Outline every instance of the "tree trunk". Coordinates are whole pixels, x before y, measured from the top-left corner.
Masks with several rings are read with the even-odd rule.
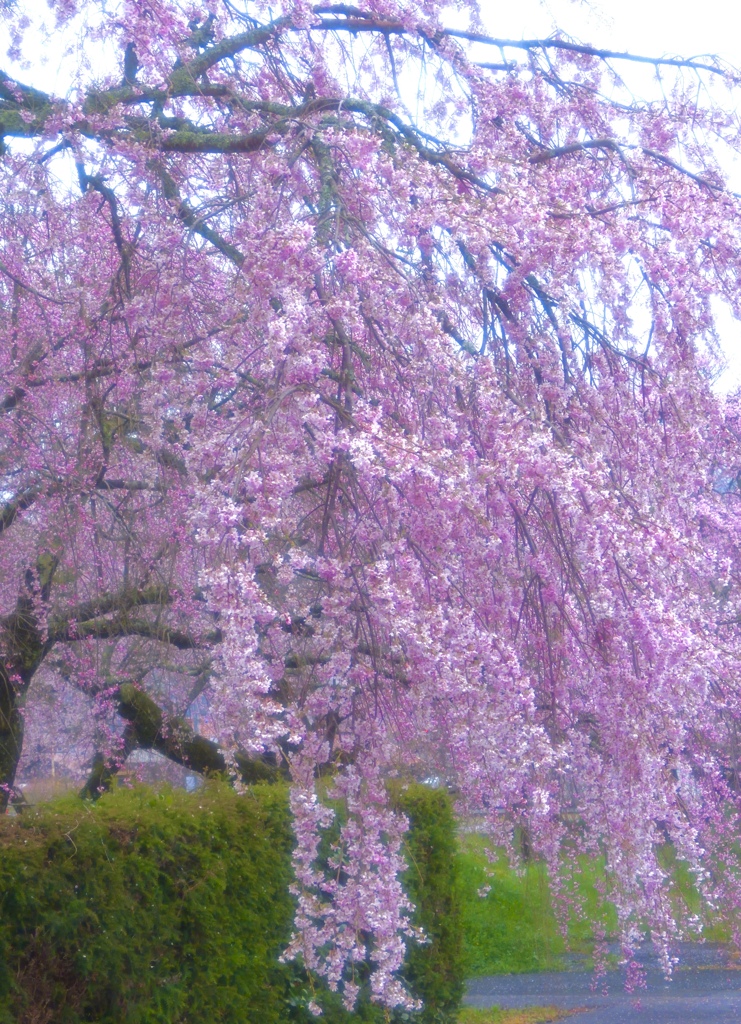
[[[5,666],[0,666],[0,814],[4,814],[12,794],[16,773],[22,750],[24,722],[21,706],[24,692],[20,692],[10,679]]]
[[[0,665],[0,813],[4,813],[12,796],[17,768],[22,752],[24,727],[23,706],[28,688],[35,672],[43,659],[45,651],[36,616],[29,593],[34,578],[27,574],[26,583],[27,590],[20,595],[14,611],[0,620],[0,649],[4,655]],[[41,591],[42,598],[46,599],[47,594],[45,582]],[[52,569],[45,574],[50,582]]]

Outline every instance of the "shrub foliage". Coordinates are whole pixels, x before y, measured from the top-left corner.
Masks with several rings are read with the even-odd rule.
[[[414,994],[425,1002],[421,1017],[424,1024],[436,1024],[453,1018],[462,998],[464,985],[463,936],[459,883],[459,860],[451,800],[444,790],[414,785],[392,791],[392,798],[398,808],[406,814],[410,822],[405,851],[409,867],[405,876],[405,887],[416,907],[414,923],[423,929],[428,941],[425,945],[414,944],[409,947],[405,968],[407,981]]]
[[[292,836],[285,788],[262,784],[240,797],[224,786],[209,786],[195,795],[146,789],[118,790],[92,805],[68,798],[35,808],[17,819],[0,820],[0,1024],[183,1024],[204,1021],[232,1024],[304,1024],[311,1018],[306,1007],[312,997],[326,1006],[326,1019],[342,1024],[383,1019],[384,1014],[366,1003],[350,1016],[329,993],[316,993],[300,966],[280,964],[279,957],[290,935],[294,906],[290,894]],[[453,822],[446,794],[414,786],[394,796],[410,817],[408,886],[418,904],[417,917],[432,941],[410,951],[407,967],[408,984],[427,1001],[422,1020],[439,1021],[453,1013],[459,999],[460,927],[456,909]]]

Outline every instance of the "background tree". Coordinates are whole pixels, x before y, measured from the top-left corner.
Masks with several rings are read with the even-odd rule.
[[[484,34],[473,5],[369,0],[360,6],[215,2],[206,10],[172,0],[130,0],[108,13],[82,2],[53,5],[83,41],[75,85],[64,100],[5,74],[0,78],[3,229],[0,245],[0,362],[1,584],[0,771],[9,790],[21,751],[24,701],[35,679],[80,690],[97,719],[99,755],[87,791],[96,791],[138,743],[199,768],[291,772],[296,835],[297,931],[291,950],[354,1002],[356,963],[369,958],[372,996],[393,1006],[407,999],[396,974],[403,957],[408,908],[398,884],[403,823],[387,805],[384,780],[439,747],[467,812],[482,816],[494,840],[509,843],[517,825],[554,867],[565,839],[604,853],[627,958],[647,926],[666,955],[681,930],[655,850],[670,838],[711,902],[737,906],[735,739],[738,717],[738,553],[733,478],[740,467],[735,413],[712,396],[716,298],[739,314],[739,211],[708,141],[738,146],[732,75],[712,60],[649,59],[667,88],[656,103],[633,100],[614,69],[631,58],[557,38],[513,43]],[[320,836],[332,813],[316,800],[315,777],[324,771],[349,809],[327,877],[315,863]],[[179,714],[207,687],[220,746],[193,735]],[[103,43],[115,44],[119,64],[106,78],[89,67]],[[12,57],[23,54],[23,5],[14,12]]]

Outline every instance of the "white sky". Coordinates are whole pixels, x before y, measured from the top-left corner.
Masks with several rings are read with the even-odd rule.
[[[728,0],[646,0],[523,0],[480,0],[486,19],[499,36],[537,37],[547,34],[557,25],[564,31],[586,42],[612,49],[622,49],[654,55],[678,54],[686,57],[703,53],[715,53],[735,64],[741,64],[741,9]]]
[[[581,0],[479,0],[488,30],[500,38],[545,37],[557,28],[574,37],[601,47],[649,55],[680,55],[686,57],[704,54],[716,54],[741,69],[741,7],[728,0]],[[741,387],[741,325],[721,313],[721,327],[729,368],[718,383],[719,390],[725,391]],[[4,59],[3,31],[0,23],[0,66],[39,87],[53,90],[56,66],[53,44],[40,47],[45,67],[41,75],[34,75],[9,66]],[[19,0],[23,7],[34,12],[47,12],[45,0]],[[204,10],[208,8],[208,0],[203,0]]]

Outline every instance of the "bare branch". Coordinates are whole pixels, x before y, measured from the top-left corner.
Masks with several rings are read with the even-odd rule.
[[[647,56],[600,48],[558,37],[542,39],[519,40],[494,37],[483,33],[452,29],[441,29],[429,42],[435,43],[444,38],[453,38],[503,49],[509,48],[528,51],[554,49],[593,56],[603,60],[619,60],[704,71],[723,76],[728,72],[718,59],[710,57],[713,63],[697,59],[663,56]],[[312,30],[362,32],[373,32],[385,34],[412,35],[413,31],[401,22],[377,17],[347,5],[321,5],[313,8],[316,15],[329,14],[337,15],[336,21],[325,19],[312,26]]]
[[[57,299],[36,289],[32,286],[25,282],[11,271],[1,260],[0,262],[0,271],[16,284],[22,289],[37,297],[53,304],[62,306],[68,305],[68,301]],[[2,126],[0,121],[0,129]]]

